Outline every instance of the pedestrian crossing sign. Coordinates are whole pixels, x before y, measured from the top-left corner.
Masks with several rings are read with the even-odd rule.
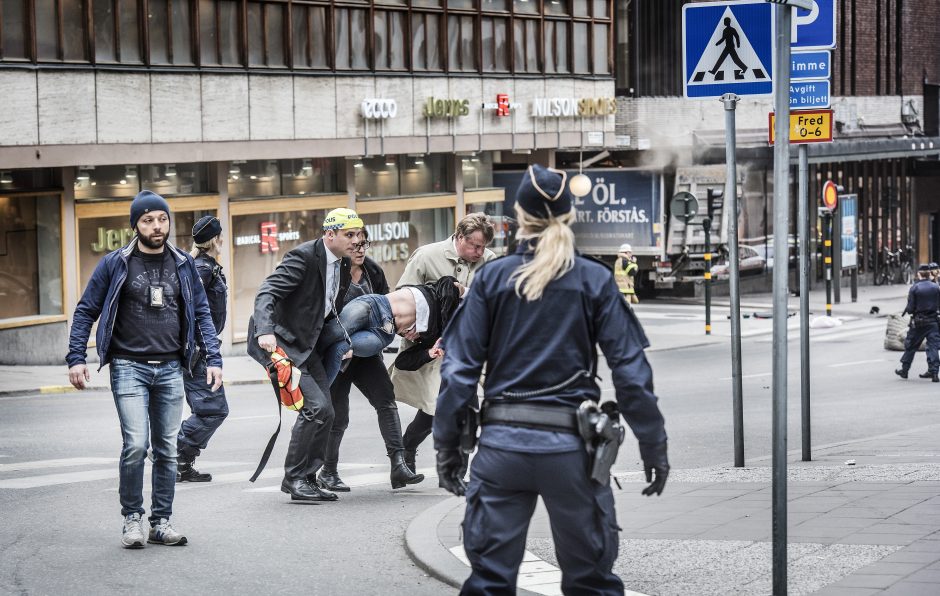
[[[752,2],[714,2],[686,4],[683,8],[683,69],[685,98],[717,98],[728,92],[742,96],[771,96],[773,92],[773,65],[774,43],[773,5],[761,0]]]

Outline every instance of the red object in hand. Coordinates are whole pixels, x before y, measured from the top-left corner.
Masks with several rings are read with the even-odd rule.
[[[279,346],[271,355],[271,363],[269,370],[273,382],[275,375],[280,400],[283,406],[292,410],[300,410],[304,404],[304,398],[299,386],[302,372],[295,366]]]

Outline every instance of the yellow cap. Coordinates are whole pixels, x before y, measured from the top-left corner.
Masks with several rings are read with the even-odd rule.
[[[323,225],[323,230],[336,230],[356,228],[364,228],[364,223],[354,210],[344,208],[337,208],[329,212],[324,220]]]

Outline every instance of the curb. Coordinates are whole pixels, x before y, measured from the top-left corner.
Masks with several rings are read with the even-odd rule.
[[[406,552],[416,565],[430,576],[452,587],[460,589],[470,573],[470,568],[457,559],[438,539],[437,529],[442,520],[455,509],[463,505],[464,499],[457,497],[449,497],[424,511],[412,520],[406,531],[404,539]],[[538,594],[518,587],[515,593],[520,596],[538,596]]]
[[[70,385],[48,385],[33,388],[6,390],[0,390],[0,398],[9,397],[18,397],[47,395],[65,393],[78,393],[79,390]],[[258,384],[269,384],[269,381],[262,379],[257,380],[241,380],[225,381],[224,385],[231,386],[236,386]],[[82,391],[86,392],[107,391],[111,390],[110,386],[88,386]]]

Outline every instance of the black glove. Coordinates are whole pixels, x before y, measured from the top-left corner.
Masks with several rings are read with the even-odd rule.
[[[669,473],[670,468],[667,457],[667,445],[665,441],[660,444],[651,446],[640,445],[642,460],[643,458],[646,481],[651,483],[640,493],[645,496],[661,495]],[[655,480],[653,473],[655,470]]]
[[[463,479],[467,466],[468,457],[460,452],[457,448],[439,449],[436,456],[437,469],[440,487],[457,496],[464,496],[466,492],[466,484]]]

